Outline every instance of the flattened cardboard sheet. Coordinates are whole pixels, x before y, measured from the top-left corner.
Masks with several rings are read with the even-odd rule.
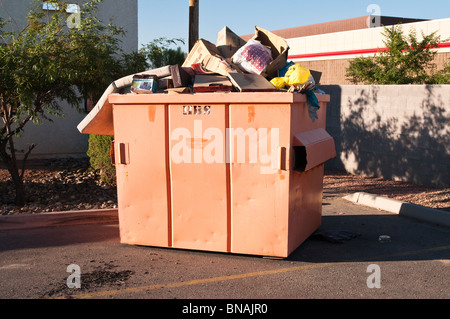
[[[260,75],[254,74],[249,74],[231,73],[227,76],[236,88],[238,90],[242,92],[271,92],[277,90],[267,79]]]

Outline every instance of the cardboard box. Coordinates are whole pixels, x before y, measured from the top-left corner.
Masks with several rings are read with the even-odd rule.
[[[226,26],[222,30],[218,32],[216,45],[222,56],[226,59],[231,59],[234,53],[241,47],[246,44],[246,41],[237,35]]]
[[[215,45],[208,41],[203,39],[199,39],[195,44],[193,48],[192,48],[182,66],[183,67],[190,67],[194,64],[201,64],[201,67],[207,71],[217,73],[224,76],[228,76],[228,73],[238,72],[239,71],[230,64],[225,61],[220,52]]]
[[[272,55],[273,60],[267,67],[265,73],[267,78],[273,78],[278,76],[278,70],[282,68],[286,65],[287,60],[289,47],[286,40],[276,35],[271,32],[257,26],[255,26],[255,34],[253,39],[260,41],[264,45],[270,48]]]

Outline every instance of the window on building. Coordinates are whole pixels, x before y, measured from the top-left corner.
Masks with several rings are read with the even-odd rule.
[[[52,2],[44,1],[43,6],[43,10],[50,11],[54,11],[59,10],[59,8],[57,4]],[[66,12],[69,13],[78,13],[79,11],[79,6],[76,4],[67,4]]]

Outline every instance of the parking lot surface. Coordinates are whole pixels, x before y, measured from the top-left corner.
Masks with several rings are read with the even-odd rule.
[[[50,226],[41,225],[24,229],[4,229],[0,231],[0,299],[141,299],[178,300],[177,307],[170,309],[180,314],[195,311],[212,311],[212,308],[200,308],[202,299],[217,306],[215,316],[226,311],[226,301],[252,300],[253,311],[261,310],[258,301],[281,299],[292,300],[337,299],[450,299],[450,229],[368,207],[352,203],[332,194],[326,194],[323,201],[322,226],[287,258],[281,259],[242,255],[120,244],[118,221],[109,218],[88,223],[78,222],[76,218]]]

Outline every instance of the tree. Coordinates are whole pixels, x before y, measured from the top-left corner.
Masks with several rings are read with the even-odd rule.
[[[0,115],[4,124],[0,128],[0,158],[7,167],[16,189],[16,204],[22,207],[25,203],[25,192],[23,182],[25,162],[35,145],[30,145],[23,158],[20,168],[13,140],[24,131],[29,122],[40,123],[45,119],[51,121],[52,116],[63,116],[60,101],[66,101],[70,106],[78,108],[88,98],[97,99],[112,80],[129,73],[130,66],[143,60],[142,53],[130,55],[121,55],[120,38],[124,33],[122,29],[112,24],[104,25],[96,16],[97,6],[103,0],[92,0],[81,6],[82,17],[76,29],[67,27],[66,1],[51,1],[56,11],[42,11],[42,1],[35,1],[34,7],[28,14],[26,26],[22,30],[5,31],[5,27],[11,25],[10,20],[0,20]]]
[[[146,57],[150,67],[152,68],[156,68],[168,65],[173,65],[177,64],[182,65],[185,59],[184,53],[179,46],[177,49],[170,48],[171,45],[176,45],[177,42],[184,44],[184,39],[168,39],[164,37],[160,38],[156,39],[141,48],[140,53]]]
[[[404,34],[401,26],[394,26],[392,27],[385,27],[383,32],[385,49],[379,49],[375,56],[371,57],[358,57],[351,61],[347,70],[346,76],[352,83],[379,84],[431,84],[448,79],[448,66],[446,69],[436,72],[436,66],[433,61],[437,53],[435,49],[441,41],[440,37],[436,35],[436,32],[426,35],[422,32],[422,39],[419,40],[415,30],[411,30],[408,36]]]

